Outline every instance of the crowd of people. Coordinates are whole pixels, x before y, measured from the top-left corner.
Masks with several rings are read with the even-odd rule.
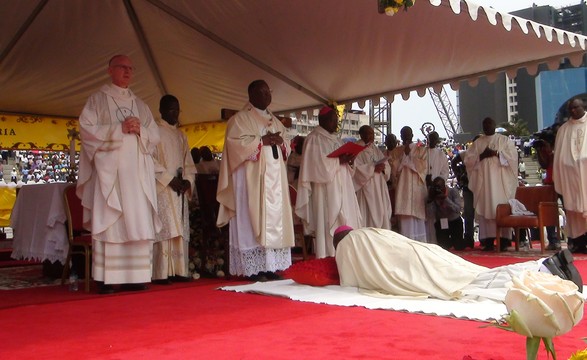
[[[3,150],[0,162],[0,183],[13,183],[19,185],[38,183],[67,182],[70,177],[72,168],[70,158],[70,153],[61,151],[14,150]],[[74,163],[78,161],[76,156]]]

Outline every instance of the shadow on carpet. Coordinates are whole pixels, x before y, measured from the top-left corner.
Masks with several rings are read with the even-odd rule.
[[[17,266],[13,267],[0,268],[0,290],[12,290],[30,288],[48,286],[59,285],[61,280],[43,276],[43,266],[39,264],[40,265]]]

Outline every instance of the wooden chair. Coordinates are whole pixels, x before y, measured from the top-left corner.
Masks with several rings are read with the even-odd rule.
[[[90,285],[91,273],[90,269],[92,246],[92,238],[91,233],[83,228],[83,208],[80,200],[76,194],[76,185],[73,184],[66,187],[63,194],[65,211],[67,218],[66,223],[69,245],[68,251],[62,274],[61,284],[63,285],[68,277],[71,270],[71,261],[74,254],[84,255],[85,261],[85,271],[84,276],[85,292],[90,292]]]
[[[545,252],[545,236],[544,234],[546,226],[557,226],[557,237],[560,237],[559,213],[558,209],[557,196],[552,185],[547,185],[543,186],[521,186],[516,189],[515,198],[523,204],[529,212],[535,213],[532,215],[512,215],[511,205],[507,204],[499,204],[496,209],[496,250],[500,251],[500,229],[510,227],[514,228],[515,234],[515,249],[519,252],[519,231],[523,228],[538,228],[540,236],[541,254]]]
[[[295,236],[301,238],[302,250],[302,256],[303,260],[308,260],[308,250],[306,242],[306,237],[304,233],[303,224],[294,222],[294,232]],[[290,202],[292,209],[292,213],[295,217],[295,209],[297,197],[297,189],[290,184],[289,189]]]

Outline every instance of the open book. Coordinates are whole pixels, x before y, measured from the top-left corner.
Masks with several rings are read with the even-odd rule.
[[[366,146],[359,145],[355,143],[349,142],[347,142],[331,153],[327,155],[327,157],[334,158],[336,158],[346,154],[351,155],[356,155],[358,154],[366,148]]]

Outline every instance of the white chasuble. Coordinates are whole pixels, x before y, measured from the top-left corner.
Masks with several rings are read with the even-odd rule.
[[[276,160],[271,146],[262,146],[261,137],[268,132],[285,134],[285,128],[272,114],[263,112],[248,104],[245,108],[229,120],[226,133],[225,148],[222,159],[217,196],[220,206],[217,224],[221,227],[229,222],[230,248],[230,270],[232,274],[248,276],[267,271],[283,270],[291,265],[291,256],[290,247],[294,246],[293,219],[289,197],[286,167],[286,160],[290,150],[287,141],[277,147]]]
[[[77,192],[84,208],[84,224],[92,233],[94,245],[97,251],[93,253],[93,279],[110,283],[151,282],[151,257],[152,243],[161,226],[157,211],[154,165],[152,155],[159,140],[159,131],[148,107],[129,90],[106,84],[100,91],[90,96],[80,116],[80,130],[82,145]],[[121,124],[127,116],[137,116],[141,122],[141,135],[123,134]],[[98,259],[99,256],[108,256],[109,252],[124,263],[120,264],[114,258]],[[134,271],[119,271],[119,266],[135,269]],[[110,267],[108,261],[115,261]],[[130,276],[124,279],[124,274]]]

